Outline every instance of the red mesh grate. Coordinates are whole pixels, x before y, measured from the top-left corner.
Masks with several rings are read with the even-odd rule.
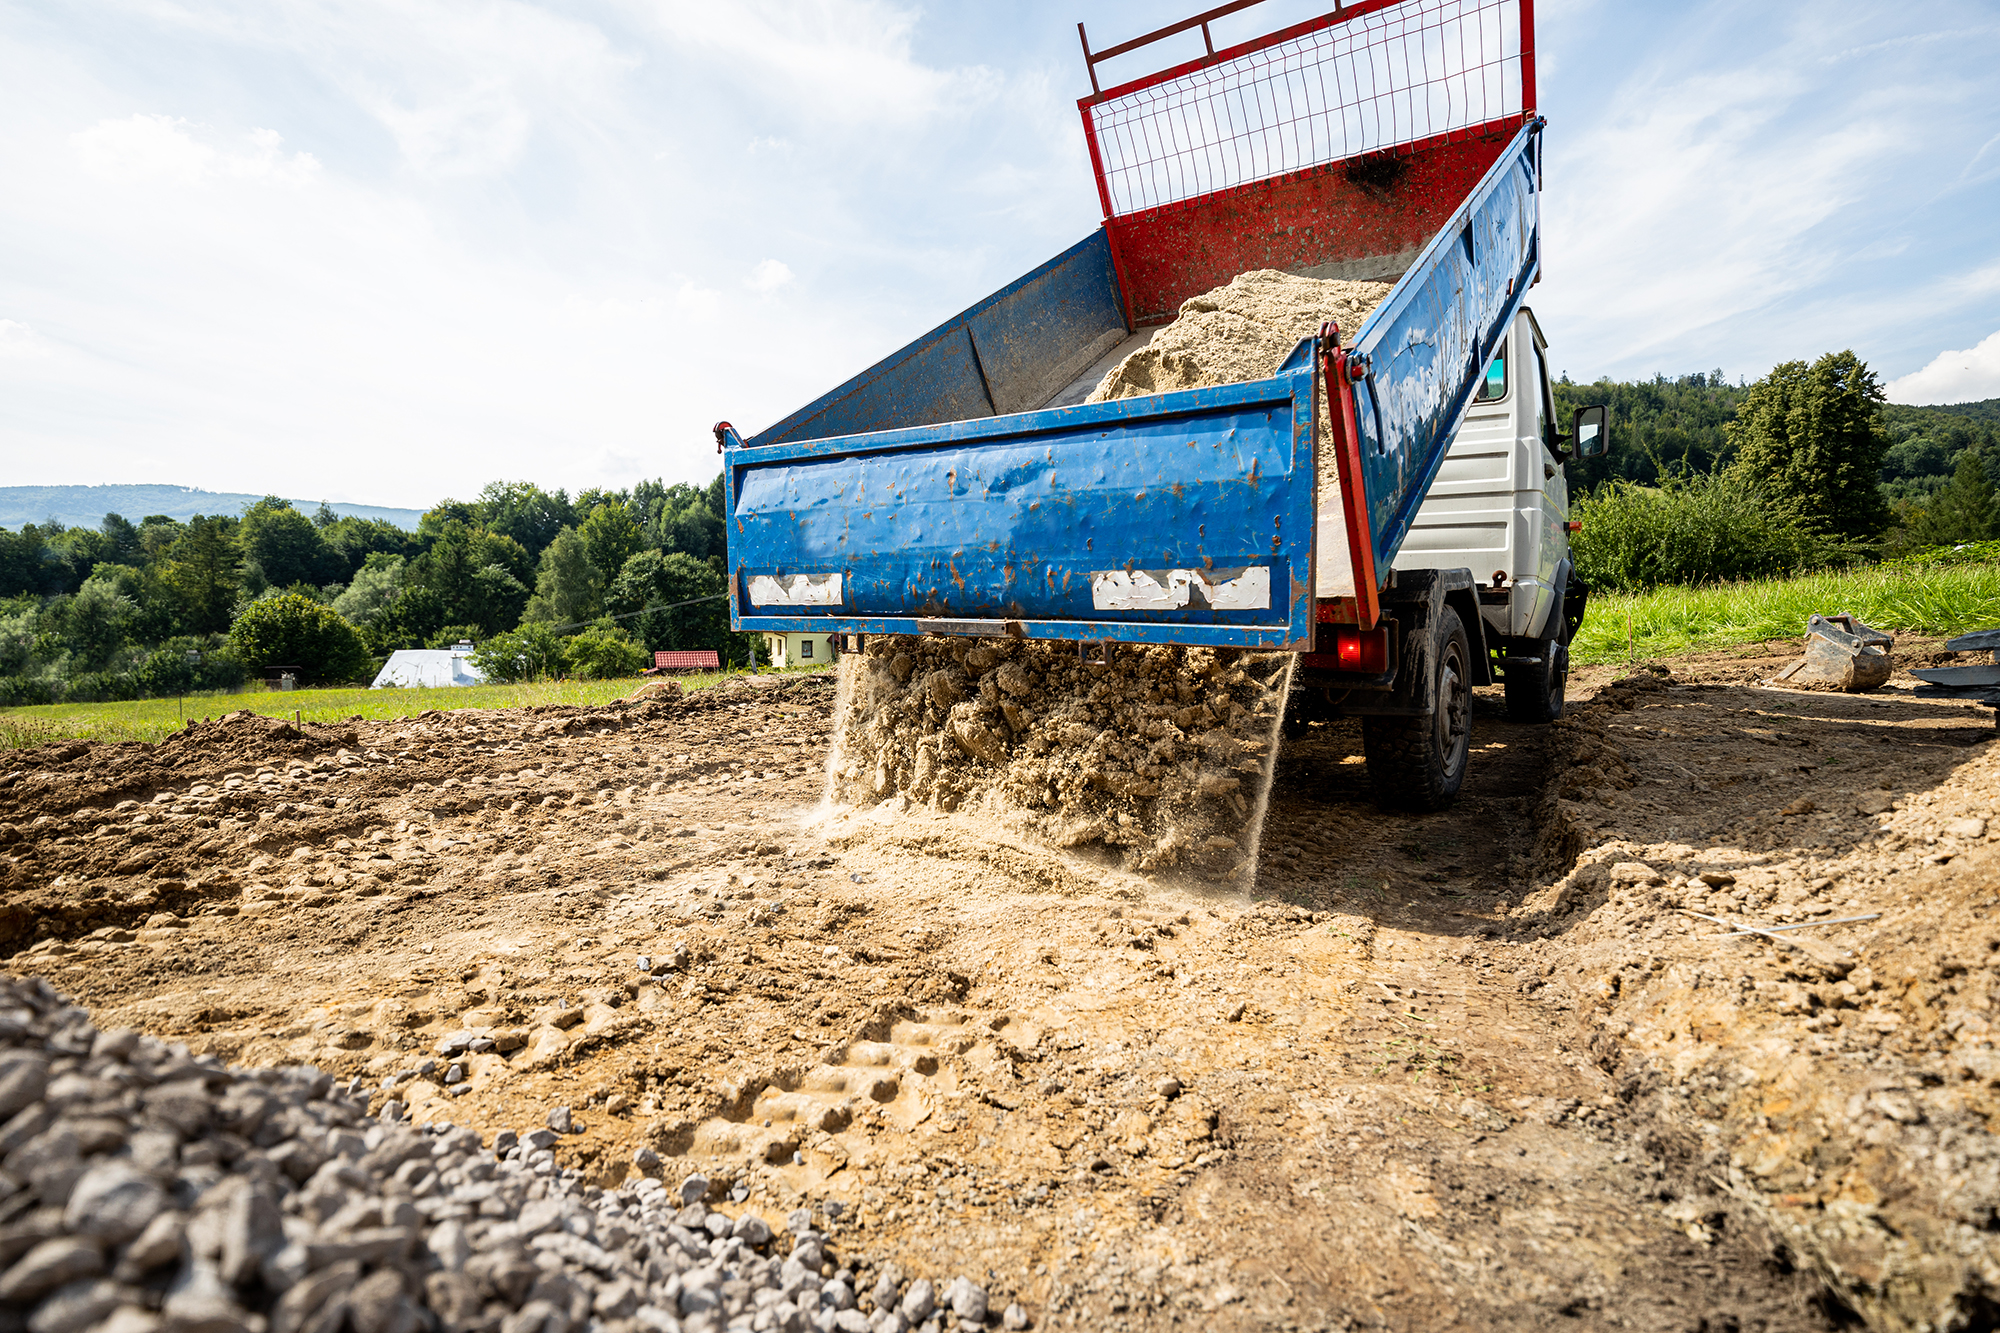
[[[1523,111],[1522,0],[1411,0],[1394,6],[1332,19],[1305,32],[1188,70],[1141,81],[1081,105],[1095,146],[1107,216],[1120,216],[1355,156],[1378,152],[1494,121]]]

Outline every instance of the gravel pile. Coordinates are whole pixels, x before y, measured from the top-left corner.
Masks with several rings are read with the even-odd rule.
[[[652,1177],[614,1191],[599,1190],[556,1164],[554,1130],[499,1134],[489,1150],[469,1128],[407,1125],[395,1100],[371,1119],[362,1090],[310,1067],[236,1069],[126,1030],[103,1032],[42,982],[0,977],[0,1333],[573,1333],[672,1333],[730,1329],[896,1333],[1027,1326],[1019,1306],[992,1315],[982,1288],[961,1277],[941,1289],[884,1264],[871,1284],[837,1263],[806,1209],[777,1232],[756,1215],[710,1209],[711,1181],[692,1175],[675,1189]]]

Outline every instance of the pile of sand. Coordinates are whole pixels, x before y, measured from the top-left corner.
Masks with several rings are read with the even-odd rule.
[[[842,658],[845,707],[830,766],[834,799],[863,805],[899,795],[943,810],[976,809],[1002,814],[1058,846],[1101,845],[1119,849],[1126,868],[1147,871],[1183,865],[1214,876],[1248,875],[1292,663],[1289,655],[1125,645],[1112,647],[1108,660],[1095,644],[1080,658],[1075,644],[981,639],[888,637],[871,640],[864,655]]]
[[[1175,320],[1106,375],[1086,401],[1095,402],[1187,389],[1239,383],[1272,376],[1303,338],[1315,336],[1326,321],[1337,321],[1344,345],[1349,345],[1363,321],[1393,289],[1381,282],[1314,279],[1267,269],[1240,274],[1227,284],[1183,302]]]

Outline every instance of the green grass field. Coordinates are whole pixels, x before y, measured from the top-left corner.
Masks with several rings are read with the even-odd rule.
[[[1571,652],[1577,664],[1646,660],[1775,639],[1801,639],[1809,615],[1848,612],[1871,626],[1891,632],[1947,635],[2000,626],[2000,563],[1911,567],[1881,566],[1779,579],[1702,587],[1667,587],[1636,594],[1593,595]]]
[[[47,705],[0,711],[0,751],[71,738],[111,742],[134,741],[157,742],[182,726],[185,720],[214,717],[240,709],[275,717],[325,723],[350,719],[381,720],[413,716],[432,709],[505,708],[553,704],[597,706],[631,694],[642,681],[630,679],[415,689],[315,689],[280,692],[253,691],[112,703]],[[677,678],[687,690],[717,684],[730,673],[693,673]]]

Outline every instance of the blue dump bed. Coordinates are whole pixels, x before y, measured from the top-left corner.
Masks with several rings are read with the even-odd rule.
[[[1085,99],[1084,114],[1108,214],[1102,230],[748,441],[722,425],[733,625],[748,631],[980,634],[1308,650],[1316,619],[1370,624],[1379,587],[1493,355],[1539,270],[1539,120],[1527,109],[1186,197],[1119,209],[1131,186],[1112,150],[1126,86]],[[1329,342],[1304,341],[1272,377],[1254,382],[1091,404],[1080,401],[1125,346],[1191,296],[1261,266],[1338,277],[1395,277],[1394,289],[1340,352]],[[1338,54],[1338,40],[1382,42],[1381,33],[1349,33],[1334,16],[1306,35]],[[1150,115],[1185,71],[1141,81]],[[1289,29],[1238,60],[1253,71],[1299,32]],[[1233,53],[1202,61],[1201,97]],[[1314,431],[1322,401],[1330,427]]]

